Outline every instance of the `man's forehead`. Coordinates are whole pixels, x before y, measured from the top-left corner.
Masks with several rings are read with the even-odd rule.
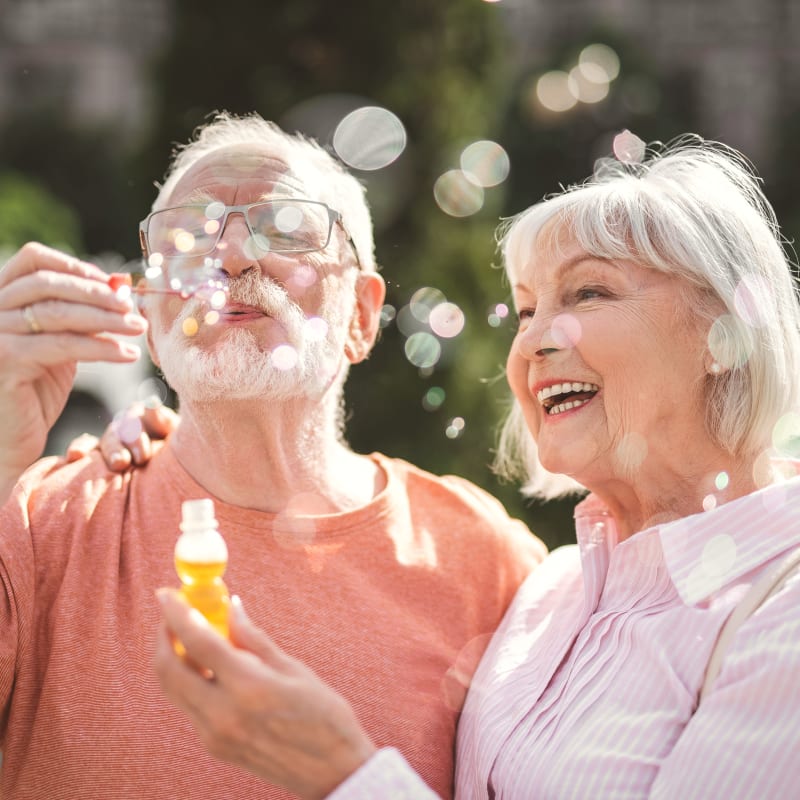
[[[248,184],[256,186],[262,183],[266,191],[301,196],[313,196],[319,193],[322,184],[321,175],[307,163],[291,157],[284,149],[262,147],[256,144],[221,148],[205,155],[192,165],[181,177],[172,193],[173,195],[211,188],[217,183],[225,186]]]

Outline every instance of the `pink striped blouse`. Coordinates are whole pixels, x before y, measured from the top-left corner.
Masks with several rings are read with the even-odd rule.
[[[457,734],[456,800],[552,798],[780,798],[800,796],[800,571],[740,627],[711,690],[699,706],[698,696],[712,648],[723,623],[756,577],[785,553],[800,546],[800,478],[794,478],[709,511],[643,531],[618,544],[613,521],[592,497],[576,509],[578,545],[557,549],[525,582],[484,655],[469,691]],[[329,800],[364,800],[375,797],[403,800],[435,797],[393,749],[382,750],[333,793]]]

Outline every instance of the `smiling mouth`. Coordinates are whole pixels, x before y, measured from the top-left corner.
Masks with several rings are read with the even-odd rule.
[[[554,416],[579,407],[589,402],[599,390],[599,385],[583,382],[565,382],[547,387],[539,391],[536,396],[548,416]]]

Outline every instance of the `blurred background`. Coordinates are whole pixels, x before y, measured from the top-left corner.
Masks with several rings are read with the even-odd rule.
[[[371,360],[352,371],[347,393],[349,441],[360,451],[380,450],[437,472],[462,474],[493,492],[552,546],[571,540],[570,501],[540,505],[523,502],[514,486],[499,484],[490,469],[496,430],[508,401],[502,366],[515,325],[494,242],[497,223],[560,187],[588,176],[596,159],[609,153],[613,136],[626,127],[648,142],[690,131],[740,147],[756,166],[790,241],[800,228],[800,195],[795,188],[800,171],[800,4],[791,0],[461,0],[225,0],[0,0],[0,249],[7,253],[31,238],[69,250],[113,270],[138,255],[137,223],[148,211],[175,142],[184,142],[212,111],[257,112],[290,131],[301,130],[337,152],[367,186],[376,225],[378,259],[389,288],[381,339]],[[47,448],[58,453],[76,432],[100,432],[116,410],[154,393],[173,401],[149,362],[133,366],[83,365],[71,400]]]

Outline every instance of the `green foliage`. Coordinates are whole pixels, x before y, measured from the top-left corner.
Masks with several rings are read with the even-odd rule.
[[[128,184],[130,179],[123,166],[126,155],[120,148],[117,136],[103,128],[79,129],[71,125],[58,109],[40,109],[11,119],[0,131],[0,170],[13,170],[46,187],[51,194],[75,213],[80,226],[80,236],[75,241],[86,248],[83,253],[120,252],[132,257],[136,253],[137,241],[133,200]]]
[[[74,211],[55,197],[48,189],[28,177],[12,172],[1,172],[0,177],[0,249],[13,251],[28,241],[39,241],[55,248],[78,252],[82,249],[79,221]]]

